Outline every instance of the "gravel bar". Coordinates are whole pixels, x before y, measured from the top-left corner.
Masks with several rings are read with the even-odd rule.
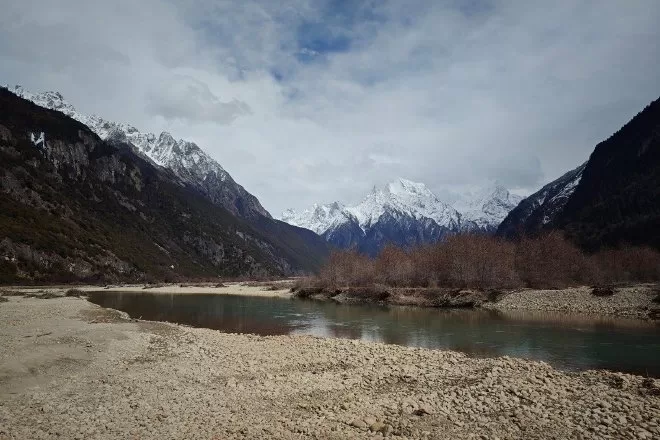
[[[0,304],[0,437],[4,439],[297,439],[304,438],[333,439],[386,437],[396,439],[643,439],[660,438],[660,380],[603,371],[563,373],[544,363],[510,358],[472,358],[457,352],[413,348],[349,340],[294,336],[266,337],[225,333],[170,324],[135,321],[118,312],[101,308],[76,297],[47,299],[12,297]]]

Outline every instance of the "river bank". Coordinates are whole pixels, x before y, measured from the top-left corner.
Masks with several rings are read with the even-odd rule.
[[[606,288],[578,287],[559,289],[480,290],[472,289],[430,288],[398,288],[379,285],[368,287],[352,287],[333,289],[306,287],[295,289],[294,297],[335,302],[346,304],[370,304],[452,308],[481,308],[504,311],[526,310],[552,312],[567,312],[652,320],[660,319],[660,286],[653,284],[640,284],[638,285]]]
[[[96,292],[143,292],[151,294],[207,294],[270,297],[289,298],[293,297],[290,291],[292,283],[286,279],[282,281],[256,282],[201,283],[179,284],[129,284],[98,286],[92,285],[65,285],[43,286],[8,286],[0,287],[0,295],[10,296],[49,297],[78,296]]]
[[[76,438],[95,439],[124,438],[369,438],[374,432],[394,438],[651,438],[660,435],[660,381],[637,376],[599,371],[563,373],[544,363],[508,358],[471,358],[456,352],[418,349],[348,340],[293,336],[265,337],[224,333],[169,324],[131,320],[114,311],[100,308],[79,298],[36,298],[10,297],[0,308],[0,439]]]
[[[311,287],[299,287],[293,279],[280,281],[172,284],[129,284],[100,286],[88,285],[72,286],[68,285],[52,286],[10,286],[0,287],[0,297],[10,295],[40,297],[54,297],[70,295],[77,296],[97,292],[143,292],[153,294],[208,294],[307,299],[336,302],[342,304],[369,304],[445,308],[479,308],[502,311],[565,312],[648,320],[660,320],[660,286],[656,284],[641,284],[603,289],[585,286],[560,289],[485,290],[444,288],[398,288],[379,285],[367,287],[350,287],[335,289]]]

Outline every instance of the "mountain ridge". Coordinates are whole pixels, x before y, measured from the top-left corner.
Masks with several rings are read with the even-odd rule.
[[[261,215],[255,221],[238,217],[223,207],[213,203],[193,185],[182,180],[171,171],[136,153],[134,145],[112,138],[103,140],[85,125],[61,112],[43,108],[0,87],[0,183],[0,282],[98,282],[193,279],[202,277],[233,276],[289,275],[317,269],[328,250],[326,242],[310,232]]]
[[[604,247],[615,247],[625,245],[645,245],[660,249],[660,156],[660,97],[648,105],[608,138],[596,145],[587,162],[546,185],[526,199],[507,216],[498,229],[498,235],[511,238],[542,233],[553,229],[563,231],[567,237],[587,251],[597,251]]]
[[[14,88],[6,87],[18,96],[31,101],[40,106],[61,112],[87,126],[102,139],[112,139],[129,142],[136,147],[138,152],[156,164],[170,169],[181,179],[194,185],[215,203],[221,205],[236,215],[248,218],[254,218],[259,215],[272,218],[271,214],[262,206],[258,199],[238,184],[224,168],[196,144],[182,139],[176,140],[169,132],[164,131],[157,135],[153,133],[143,133],[130,124],[113,122],[96,115],[88,115],[80,112],[58,92],[48,91],[34,94],[17,84]]]
[[[472,199],[464,201],[464,205],[471,209],[462,213],[438,198],[425,184],[399,178],[379,189],[375,188],[359,203],[353,206],[346,206],[338,202],[325,205],[316,204],[310,209],[300,212],[290,209],[283,212],[280,218],[288,223],[313,230],[335,246],[342,248],[354,247],[361,251],[373,254],[377,253],[383,246],[389,243],[405,246],[411,246],[430,243],[440,240],[447,234],[462,232],[492,233],[506,213],[516,205],[521,198],[510,193],[500,185],[495,184],[490,192],[485,190],[479,191]]]
[[[587,162],[545,185],[539,190],[521,201],[505,218],[498,227],[497,234],[510,239],[529,234],[550,227],[562,210],[570,197],[578,186]]]

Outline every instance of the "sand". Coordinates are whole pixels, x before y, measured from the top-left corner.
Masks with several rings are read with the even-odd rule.
[[[411,348],[358,341],[297,336],[267,337],[231,334],[164,323],[140,322],[75,297],[46,299],[10,297],[0,307],[0,439],[161,439],[308,438],[331,439],[387,437],[391,438],[462,439],[660,438],[660,382],[642,377],[601,371],[563,373],[544,363],[508,358],[472,358],[457,352]]]

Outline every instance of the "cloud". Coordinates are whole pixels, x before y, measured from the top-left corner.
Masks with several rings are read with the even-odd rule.
[[[222,102],[209,88],[207,84],[192,77],[177,75],[167,82],[151,90],[147,97],[147,110],[153,114],[168,119],[181,119],[189,122],[193,121],[208,121],[220,124],[228,124],[241,115],[250,115],[250,107],[244,102],[234,99],[228,102]]]
[[[78,0],[26,1],[5,3],[0,21],[0,83],[21,83],[31,90],[58,90],[81,110],[156,132],[163,130],[200,144],[275,215],[288,206],[300,208],[318,201],[356,201],[374,186],[400,176],[422,181],[437,192],[497,180],[520,191],[532,191],[584,161],[597,143],[610,135],[660,93],[660,2],[641,0],[622,6],[617,0],[539,2],[494,0],[479,2],[417,0],[401,1],[289,0],[281,3],[262,0],[157,0],[101,2]]]

